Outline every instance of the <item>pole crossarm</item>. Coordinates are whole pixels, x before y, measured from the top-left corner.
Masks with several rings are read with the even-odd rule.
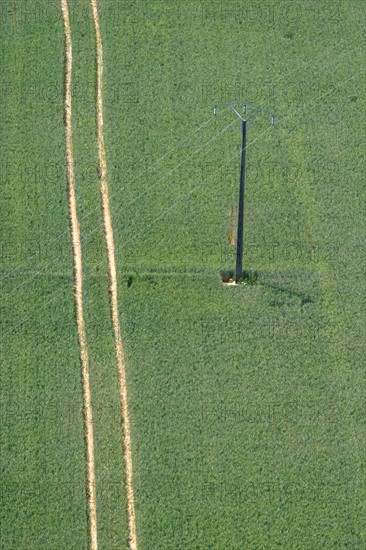
[[[273,112],[266,109],[260,106],[256,106],[250,102],[245,100],[240,101],[232,102],[229,103],[227,102],[215,104],[215,111],[214,109],[215,114],[218,114],[218,107],[224,106],[230,108],[241,120],[245,119],[242,116],[234,106],[241,105],[243,108],[243,112],[246,113],[248,107],[255,109],[255,112],[246,119],[247,121],[253,118],[262,112],[267,114],[271,116],[273,122],[275,119]]]
[[[229,103],[227,104],[234,113],[243,121],[245,120],[242,117],[234,107]]]

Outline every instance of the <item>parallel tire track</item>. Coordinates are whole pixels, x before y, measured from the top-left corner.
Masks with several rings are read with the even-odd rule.
[[[97,98],[96,112],[97,118],[97,134],[99,169],[100,187],[105,239],[107,255],[109,286],[110,303],[117,363],[119,393],[123,426],[123,436],[124,472],[126,496],[128,527],[128,540],[130,550],[137,550],[136,521],[133,482],[133,471],[130,424],[128,405],[128,401],[124,352],[119,320],[118,310],[117,279],[113,231],[110,208],[107,174],[107,166],[103,130],[103,53],[97,0],[91,0],[95,32],[96,44]]]
[[[65,44],[65,133],[67,164],[68,194],[68,204],[73,256],[74,288],[74,297],[81,365],[83,404],[83,419],[85,454],[86,484],[89,549],[94,550],[98,549],[97,532],[96,491],[95,475],[93,421],[92,414],[90,378],[89,357],[88,352],[83,310],[82,291],[82,259],[80,229],[77,214],[77,208],[75,186],[72,128],[72,97],[71,90],[72,68],[72,44],[69,11],[67,0],[61,0],[61,4],[64,26]]]

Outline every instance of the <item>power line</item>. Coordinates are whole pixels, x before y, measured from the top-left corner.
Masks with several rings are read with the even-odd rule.
[[[37,272],[27,281],[26,281],[14,289],[13,289],[11,293],[7,294],[7,297],[11,296],[13,293],[35,278],[36,276],[41,274],[43,269],[44,270],[52,264],[50,262],[46,267],[42,268],[41,271]],[[326,96],[333,92],[333,90],[329,90],[328,92],[322,94],[316,98],[316,102],[321,98]],[[280,121],[283,121],[287,119],[293,115],[289,114],[285,116],[280,118]],[[353,79],[357,75],[355,75],[346,80],[339,84],[342,84],[348,82],[348,81]],[[303,107],[309,103],[314,103],[314,99],[313,101],[305,103],[304,103],[302,107]],[[269,128],[273,125],[269,126],[267,130],[260,135],[260,138]],[[160,219],[161,216],[160,216],[156,219]],[[95,231],[91,232],[95,234]],[[231,124],[227,126],[231,126]],[[250,143],[254,143],[254,140],[253,142]],[[121,245],[124,246],[124,244]]]
[[[192,136],[194,135],[214,119],[212,116],[180,142],[152,164],[139,173],[129,184],[133,183],[147,171],[151,169],[184,143]],[[308,61],[303,61],[300,68],[298,64],[292,71],[290,71],[276,80],[279,82],[282,81],[291,74],[299,70],[303,66],[315,63],[313,58]],[[68,236],[68,231],[65,230],[48,242],[46,246],[49,247],[63,237]],[[334,47],[327,50],[327,55],[336,48],[338,49],[341,44],[349,43],[349,36],[340,41]],[[81,221],[85,220],[94,213],[100,210],[98,206],[81,217]],[[22,267],[19,266],[6,273],[2,278],[4,280]],[[125,186],[110,194],[112,199],[115,196],[127,187]],[[29,262],[37,257],[38,253],[35,253],[28,257],[27,262]],[[302,80],[302,79],[286,87],[286,91],[296,85]],[[352,37],[358,36],[364,33],[363,29],[356,34],[352,34]],[[271,100],[285,94],[283,93],[279,93],[272,97]],[[342,57],[350,54],[349,50],[344,53]],[[45,269],[51,265],[50,262],[45,268]],[[268,103],[269,99],[264,101],[264,103]],[[248,106],[251,103],[246,102]]]
[[[160,214],[155,220],[143,228],[143,230],[136,234],[130,239],[122,243],[122,247],[126,245],[140,234],[144,232],[148,227],[150,227],[166,214],[167,212],[171,210],[186,198],[192,194],[196,190],[202,186],[206,181],[214,176],[220,169],[219,169],[206,178],[198,183],[194,188],[187,193],[182,196],[176,201],[167,209]],[[54,301],[57,297],[62,295],[64,293],[61,291],[56,293],[53,297],[44,304],[43,303],[43,307]],[[20,322],[15,328],[17,328],[22,325],[25,321],[29,319],[32,315],[28,315],[25,319]],[[97,263],[95,267],[90,270],[92,273],[96,271],[100,264],[101,263]],[[228,163],[237,156],[237,152],[229,159]],[[265,132],[262,134],[253,140],[252,144],[253,143],[259,139]],[[11,333],[7,333],[3,336],[5,337]],[[37,307],[32,309],[38,311]],[[37,273],[34,275],[38,275],[41,273]],[[251,143],[247,146],[251,145]]]
[[[190,137],[196,133],[206,125],[212,121],[213,117],[210,117],[207,121],[202,124],[199,128],[195,130],[186,138],[179,143],[156,161],[150,166],[146,168],[135,177],[130,183],[134,182],[148,170],[149,170],[176,149],[183,143],[187,141]],[[59,240],[59,239],[68,235],[66,230],[47,243],[47,248]],[[337,43],[334,47],[327,50],[327,54],[337,48],[342,44],[349,41],[349,38],[346,38],[342,41]],[[91,210],[80,219],[85,220],[96,211],[100,208],[96,208]],[[284,80],[287,76],[300,69],[298,65],[297,67],[280,78],[278,81]],[[21,267],[15,267],[1,278],[5,279]],[[112,198],[127,187],[125,186],[110,194]],[[37,257],[38,253],[33,253],[26,261],[28,262]],[[314,61],[313,59],[308,61],[303,61],[301,66],[308,65]],[[297,84],[300,80],[295,83],[286,87],[286,91]],[[356,35],[352,35],[353,37],[362,34],[364,31],[359,31]],[[272,97],[272,99],[281,95],[284,93],[280,93]],[[349,50],[343,54],[345,55],[349,55]],[[48,264],[46,268],[50,266],[52,264]],[[269,100],[265,100],[266,104]]]
[[[127,206],[133,204],[136,200],[142,196],[161,181],[194,156],[201,150],[208,145],[218,137],[224,133],[227,129],[233,125],[235,121],[230,123],[222,130],[218,132],[208,141],[202,146],[196,149],[193,154],[185,159],[167,174],[158,180],[153,184],[147,190],[140,194],[140,196],[136,198],[126,205]],[[51,265],[51,262],[46,265],[47,266],[42,267],[40,271],[34,273],[30,278],[19,285],[6,295],[6,297],[10,297],[21,288],[25,285],[34,280],[37,275],[39,275]],[[87,238],[82,242],[87,243],[93,235],[97,234],[100,228],[95,228],[89,233]],[[86,215],[84,219],[87,217]]]
[[[308,103],[316,102],[317,101],[321,98],[326,96],[333,92],[333,88],[332,90],[329,90],[329,91],[322,94],[310,102],[308,102],[302,106],[304,107],[304,106],[308,105]],[[50,263],[44,268],[42,268],[42,270],[36,273],[34,275],[31,280],[33,280],[36,276],[41,274],[43,270],[47,268],[47,267],[52,264]],[[343,84],[353,79],[357,75],[353,75],[353,76],[338,84]],[[253,143],[267,131],[272,126],[269,126],[265,132],[264,132],[254,140],[250,143]],[[293,115],[289,114],[284,117],[281,117],[280,120],[281,121],[285,120],[291,116]],[[153,223],[162,217],[162,215],[159,215]],[[100,267],[101,263],[97,263],[95,269],[94,267],[94,271],[97,267]],[[129,239],[129,241],[127,241],[120,246],[125,246],[126,243],[133,239]],[[26,283],[30,281],[26,281],[20,286],[24,286],[24,284],[28,284]],[[166,212],[173,208],[173,207],[174,206],[170,207],[169,208]],[[207,124],[207,122],[202,125],[201,125],[200,129],[205,124]],[[212,120],[213,117],[212,116],[209,120],[209,121]],[[199,184],[195,189],[201,186]],[[153,224],[149,224],[150,227]],[[189,195],[191,192],[187,194]],[[17,268],[15,269],[19,269],[21,268]],[[231,123],[230,125],[227,126],[231,126]],[[9,293],[8,297],[10,295]],[[186,140],[188,139],[187,137]],[[21,287],[16,287],[19,288]],[[190,135],[192,135],[191,133]],[[192,191],[193,193],[193,190]]]
[[[174,203],[147,226],[138,234],[140,234],[146,229],[151,226],[164,216],[167,212],[171,210],[186,197],[190,195],[202,185],[207,180],[218,172],[219,170],[204,180],[200,182],[197,186]],[[272,128],[272,123],[256,138],[245,147],[247,148],[255,142]],[[57,297],[63,295],[63,291],[59,291],[41,307],[44,307],[55,301]],[[17,325],[16,324],[15,330],[23,324],[26,320],[30,319],[34,315],[30,314]],[[316,102],[322,97],[328,95],[334,91],[332,89],[324,94],[322,94],[315,99]],[[355,75],[339,83],[339,85],[347,83],[358,75]],[[123,247],[136,237],[137,233],[136,235],[127,241],[123,242],[121,246]],[[90,270],[93,274],[100,265],[99,261],[96,266]],[[11,334],[11,332],[8,332],[3,335],[3,342],[5,338]],[[231,157],[228,162],[231,162],[237,155],[237,153]],[[31,311],[39,311],[39,307],[34,307]],[[293,116],[293,112],[292,115],[287,115],[280,120],[286,119],[291,116]],[[306,106],[313,101],[305,103],[302,107]]]
[[[215,118],[211,115],[209,119],[208,119],[192,132],[188,136],[182,140],[161,157],[152,164],[139,173],[129,184],[133,183],[142,175],[149,170],[155,166],[174,151],[180,147],[184,143],[203,128]],[[69,230],[65,230],[47,243],[47,248],[56,242],[58,242],[61,238],[69,235]],[[99,212],[100,208],[99,206],[90,210],[84,215],[79,220],[84,221],[95,212]],[[4,280],[11,275],[21,267],[15,267],[4,276],[1,278]],[[115,196],[128,186],[124,186],[116,191],[109,196],[113,197]],[[29,257],[27,261],[31,261],[33,259],[37,257],[37,253],[35,253]],[[50,262],[46,267],[47,269],[51,264]]]

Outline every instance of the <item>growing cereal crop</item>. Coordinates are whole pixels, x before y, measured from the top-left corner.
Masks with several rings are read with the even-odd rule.
[[[0,6],[0,79],[1,215],[0,548],[7,550],[124,549],[128,550],[365,549],[365,299],[365,80],[364,3],[358,0],[277,0],[197,0],[133,2],[109,0],[4,0]]]

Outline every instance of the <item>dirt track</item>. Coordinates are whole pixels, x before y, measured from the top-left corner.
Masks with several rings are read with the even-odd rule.
[[[103,131],[103,53],[97,0],[91,0],[96,40],[97,88],[97,133],[99,168],[101,198],[107,255],[110,303],[117,363],[119,391],[123,426],[123,449],[125,469],[125,485],[127,505],[128,533],[130,550],[137,550],[136,522],[133,483],[133,471],[131,441],[130,424],[128,408],[128,401],[124,352],[119,320],[118,309],[117,280],[113,230],[110,209],[108,188],[106,156]]]
[[[68,203],[73,256],[74,286],[74,296],[82,375],[83,411],[86,481],[89,546],[90,550],[98,550],[97,533],[96,488],[95,477],[93,424],[91,400],[90,377],[89,360],[84,320],[82,294],[82,257],[81,250],[80,229],[78,220],[75,188],[74,165],[72,133],[72,100],[71,89],[72,67],[72,43],[68,5],[67,0],[61,0],[62,13],[63,17],[65,38],[65,134],[67,161],[68,197]]]

